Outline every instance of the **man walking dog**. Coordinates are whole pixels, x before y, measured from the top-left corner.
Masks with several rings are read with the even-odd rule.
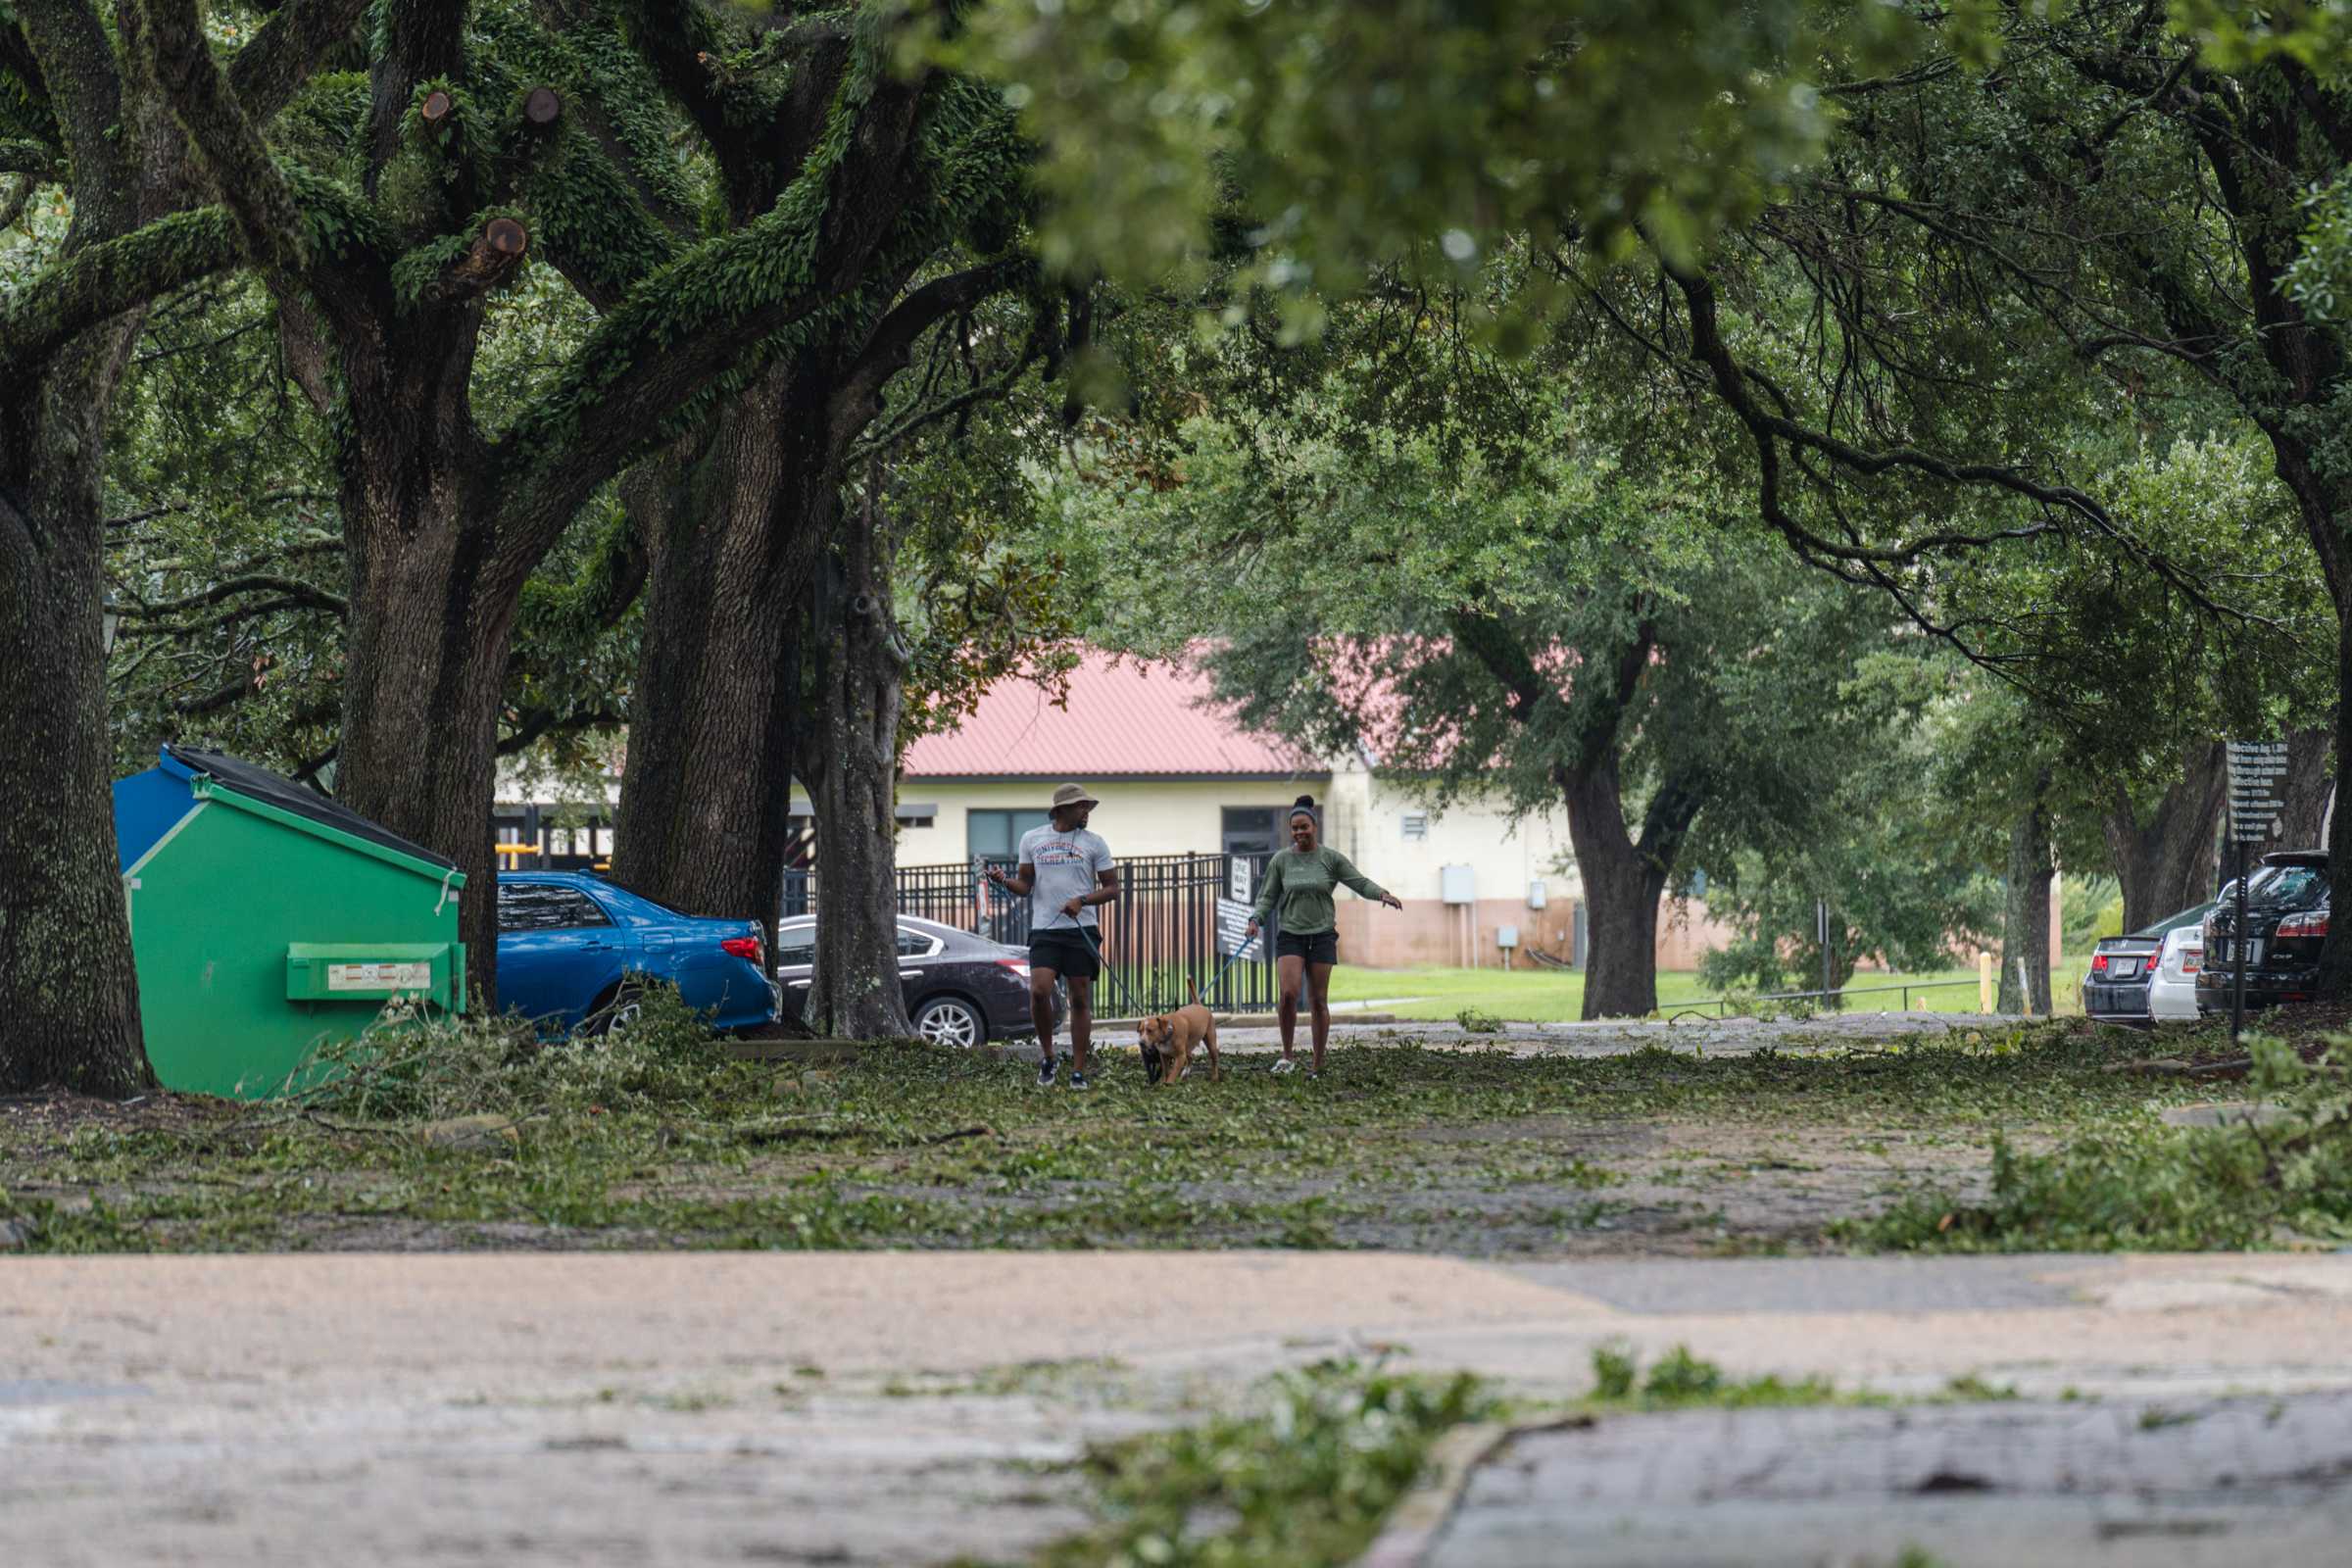
[[[1037,1083],[1049,1088],[1056,1077],[1052,995],[1057,977],[1067,982],[1072,1054],[1071,1088],[1086,1090],[1091,1039],[1093,982],[1100,971],[1098,907],[1119,898],[1118,868],[1104,840],[1088,829],[1092,809],[1100,803],[1078,784],[1064,784],[1053,793],[1051,825],[1030,830],[1019,842],[1015,874],[1008,877],[997,866],[987,871],[990,882],[1030,899],[1030,995],[1033,1019],[1042,1053]]]

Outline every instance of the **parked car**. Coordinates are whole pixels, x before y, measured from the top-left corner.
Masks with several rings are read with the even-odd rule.
[[[905,1004],[920,1037],[938,1044],[972,1048],[995,1039],[1035,1035],[1029,1001],[1030,968],[1026,949],[1002,944],[957,928],[910,916],[898,918],[898,940]],[[802,916],[780,922],[777,971],[786,1008],[796,1014],[805,1004],[812,972],[815,942],[815,917]],[[1056,1024],[1066,1010],[1063,995],[1057,986],[1054,1007]]]
[[[648,980],[673,985],[687,1004],[708,1016],[715,1029],[746,1029],[770,1023],[778,1011],[779,992],[766,975],[761,928],[754,921],[687,915],[596,877],[579,871],[503,873],[499,879],[498,991],[502,1007],[519,1011],[546,1032],[622,1028],[633,1020],[643,987]]]
[[[2098,941],[2082,987],[2083,1011],[2090,1018],[2112,1022],[2142,1023],[2157,1019],[2194,1019],[2198,1014],[2193,955],[2200,946],[2202,921],[2216,906],[2211,902],[2177,913],[2134,933]]]
[[[2250,1010],[2309,1000],[2316,994],[2317,967],[2330,918],[2327,853],[2314,850],[2267,854],[2246,877],[2246,920],[2243,932],[2237,928],[2236,882],[2225,888],[2203,925],[2203,962],[2197,978],[2198,999],[2204,1011],[2230,1010],[2237,972],[2238,945],[2244,942],[2246,1005]]]

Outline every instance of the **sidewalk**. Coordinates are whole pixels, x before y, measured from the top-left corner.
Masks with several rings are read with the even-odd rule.
[[[467,1254],[22,1258],[0,1262],[0,1560],[64,1565],[180,1561],[539,1564],[1015,1561],[1084,1522],[1082,1480],[1053,1466],[1126,1431],[1195,1422],[1267,1372],[1339,1354],[1479,1372],[1533,1399],[1584,1393],[1595,1346],[1629,1344],[1648,1360],[1681,1344],[1738,1375],[1817,1373],[1887,1393],[1930,1393],[1965,1373],[2051,1401],[2063,1391],[2181,1407],[2230,1392],[2352,1391],[2352,1255],[1731,1260],[1492,1266],[1417,1254],[1172,1253]],[[1885,1442],[1862,1427],[1745,1429],[1717,1411],[1682,1429],[1604,1422],[1633,1509],[1712,1520],[1722,1488],[1675,1503],[1673,1487],[1800,1436],[1831,1473],[1886,1478]],[[2325,1409],[2306,1423],[2310,1497],[2330,1498],[2352,1456]],[[1511,1538],[1508,1493],[1489,1490],[1454,1521]],[[1532,1463],[1584,1463],[1529,1448]]]

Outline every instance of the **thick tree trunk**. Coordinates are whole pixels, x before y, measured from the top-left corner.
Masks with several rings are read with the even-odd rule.
[[[118,1100],[150,1085],[114,824],[101,615],[104,595],[102,475],[106,416],[140,318],[135,315],[90,334],[61,355],[24,403],[0,413],[0,766],[9,808],[0,813],[0,1093],[58,1086]]]
[[[2338,699],[2333,738],[2336,757],[2352,756],[2352,620],[2350,596],[2338,595]],[[2333,998],[2352,995],[2352,920],[2331,920],[2329,933],[2324,944],[2318,985],[2321,996]],[[2330,813],[2327,836],[2331,887],[2339,882],[2352,888],[2352,879],[2340,868],[2352,867],[2352,811],[2335,810]]]
[[[2101,822],[2122,884],[2125,932],[2137,930],[2210,898],[2215,885],[2218,836],[2227,784],[2223,749],[2218,742],[2190,747],[2182,758],[2182,772],[2143,821],[2119,790]]]
[[[809,1024],[828,1036],[858,1040],[911,1036],[897,961],[895,877],[895,796],[897,738],[906,658],[890,604],[890,542],[869,511],[867,516],[844,518],[835,567],[821,576],[813,623],[820,761],[809,768],[816,816],[819,886],[816,956],[807,1012]]]
[[[335,793],[350,808],[455,861],[466,878],[459,912],[470,989],[484,1008],[496,1008],[496,869],[490,821],[496,779],[497,725],[519,585],[496,567],[489,521],[466,508],[454,485],[429,486],[423,505],[406,504],[397,486],[367,472],[344,486],[346,531],[352,573],[351,612],[346,641],[345,705]]]
[[[1588,958],[1582,1015],[1586,1019],[1643,1016],[1656,1010],[1656,928],[1667,869],[1644,852],[1627,830],[1616,763],[1613,758],[1603,765],[1577,773],[1562,769],[1555,775],[1562,790],[1588,914]]]
[[[2047,1016],[2052,1009],[2049,956],[2051,885],[2054,869],[2050,827],[2044,798],[2049,780],[2045,773],[2037,784],[2034,802],[2013,826],[2007,868],[2001,965],[2000,1011]]]
[[[793,408],[781,368],[739,397],[705,442],[643,466],[624,481],[623,495],[649,550],[648,605],[613,865],[613,879],[658,901],[700,913],[774,920],[797,738],[805,722],[793,649],[808,612],[810,575],[836,505],[833,466],[802,432],[806,411]]]

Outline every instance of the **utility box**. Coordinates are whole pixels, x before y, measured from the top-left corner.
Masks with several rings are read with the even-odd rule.
[[[449,861],[275,772],[217,754],[166,746],[156,767],[114,786],[116,826],[149,1060],[166,1088],[254,1100],[308,1086],[305,1063],[320,1043],[354,1039],[396,998],[462,1012],[466,986],[466,955],[458,934],[465,876]]]
[[[1547,892],[1544,880],[1540,878],[1530,880],[1527,898],[1527,906],[1532,909],[1541,910],[1546,907]]]
[[[1475,887],[1474,868],[1468,864],[1441,866],[1441,893],[1443,903],[1449,906],[1468,905],[1475,902]]]
[[[1497,926],[1495,939],[1497,947],[1506,951],[1516,949],[1519,945],[1519,930],[1515,924],[1503,924]]]

